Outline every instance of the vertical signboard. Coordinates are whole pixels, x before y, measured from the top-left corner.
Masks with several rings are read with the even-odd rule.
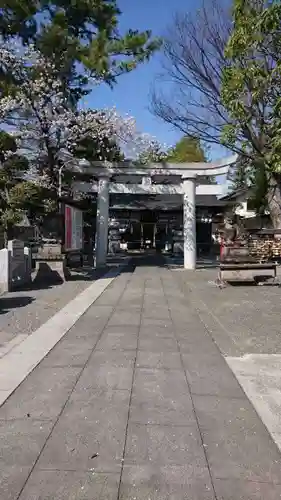
[[[83,249],[83,212],[76,208],[65,204],[65,251],[75,251]]]
[[[70,206],[66,205],[65,208],[65,250],[67,250],[71,249],[72,233],[72,211]]]

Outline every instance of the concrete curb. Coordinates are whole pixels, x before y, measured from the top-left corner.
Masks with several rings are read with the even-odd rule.
[[[280,390],[281,384],[281,354],[247,354],[241,357],[225,357],[227,362],[247,396],[253,405],[280,451],[281,451],[281,433],[280,429],[281,415],[281,394]]]
[[[0,407],[6,400],[30,373],[73,326],[87,310],[99,297],[120,273],[127,263],[117,268],[112,269],[82,292],[46,322],[19,343],[15,343],[0,360]]]

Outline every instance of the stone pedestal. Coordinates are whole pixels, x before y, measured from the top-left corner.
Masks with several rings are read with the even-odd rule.
[[[63,282],[67,280],[71,276],[68,269],[64,258],[53,260],[36,260],[35,275],[34,282],[44,282],[48,284],[50,283]]]
[[[45,259],[47,260],[56,258],[62,255],[62,247],[61,243],[53,242],[55,243],[51,243],[47,242],[49,243],[43,243],[41,247],[39,249],[37,255],[38,258],[42,260]]]
[[[40,281],[48,283],[59,282],[65,281],[70,275],[69,271],[66,264],[66,258],[62,251],[62,244],[53,242],[55,243],[44,243],[37,253],[34,257],[36,262],[35,272],[35,276],[34,281],[36,282]]]

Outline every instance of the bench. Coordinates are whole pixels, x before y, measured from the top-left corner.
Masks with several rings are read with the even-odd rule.
[[[276,263],[268,262],[261,263],[253,262],[221,262],[219,270],[219,280],[221,283],[234,282],[253,282],[260,283],[258,282],[276,281],[277,271],[277,267]]]

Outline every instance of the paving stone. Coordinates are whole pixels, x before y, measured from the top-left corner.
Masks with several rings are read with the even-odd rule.
[[[61,500],[116,500],[118,492],[119,478],[118,474],[98,474],[93,471],[78,472],[76,471],[46,471],[35,470],[27,484],[19,500],[52,500],[56,499]]]
[[[167,308],[166,306],[164,307],[154,306],[150,304],[148,308],[144,306],[142,314],[142,317],[146,319],[165,319],[170,320],[170,315],[168,310],[167,312]]]
[[[143,317],[147,318],[156,319],[170,319],[170,315],[169,311],[167,307],[167,303],[165,299],[164,298],[162,302],[159,302],[159,301],[149,297],[145,297],[145,298],[142,305],[142,309]]]
[[[105,291],[95,302],[95,306],[116,306],[123,294],[125,289],[126,289],[128,278],[124,280],[121,274],[118,278],[118,282],[114,281],[107,287]]]
[[[77,339],[71,340],[67,338],[63,338],[63,340],[57,344],[43,360],[40,364],[41,367],[78,366],[82,367],[86,362],[95,346],[97,342],[98,336],[92,336],[89,338],[86,337],[81,343],[81,339]]]
[[[89,402],[73,396],[55,427],[49,440],[37,464],[40,469],[79,470],[89,470],[94,468],[96,472],[120,472],[124,447],[129,405],[129,391],[113,391],[107,393],[107,397],[95,397]],[[96,458],[90,458],[97,454]]]
[[[132,397],[132,404],[130,416],[132,422],[155,424],[186,425],[190,425],[195,423],[195,419],[191,399],[188,393],[186,381],[183,373],[179,371],[136,369],[135,382]]]
[[[75,385],[79,372],[81,368],[77,367],[64,367],[44,368],[38,367],[16,390],[12,397],[9,398],[0,409],[0,420],[10,419],[33,418],[44,420],[52,420],[57,417],[71,393]]]
[[[139,331],[139,326],[137,325],[113,325],[109,326],[107,325],[104,330],[103,333],[106,334],[122,334],[124,333],[129,334],[133,334],[137,335]]]
[[[118,302],[118,310],[127,310],[131,313],[135,313],[140,314],[142,310],[142,300],[141,293],[138,293],[135,297],[130,291],[128,296],[123,295],[122,299]]]
[[[143,300],[143,305],[148,308],[155,305],[155,306],[159,307],[166,308],[167,304],[167,302],[165,296],[161,293],[160,286],[161,288],[161,284],[160,282],[159,286],[160,287],[152,292],[154,293],[149,293],[147,287],[145,290]]]
[[[100,306],[105,306],[109,305],[113,306],[113,307],[117,305],[119,301],[122,294],[122,288],[119,289],[121,290],[117,290],[117,289],[112,291],[107,288],[105,293],[104,293],[99,297],[95,303],[95,305]]]
[[[92,338],[95,341],[102,332],[107,324],[108,320],[104,318],[95,319],[95,321],[91,320],[90,322],[87,316],[80,318],[78,322],[72,327],[66,335],[66,338],[70,340],[74,339],[75,340],[80,340],[82,343],[84,339]]]
[[[174,329],[165,324],[163,327],[163,325],[159,326],[154,325],[148,326],[141,326],[139,330],[139,334],[141,338],[147,336],[151,338],[152,337],[157,339],[157,338],[161,337],[166,338],[164,337],[171,338],[175,339],[175,333]]]
[[[123,350],[101,351],[95,350],[92,354],[89,360],[88,365],[90,367],[92,366],[97,367],[106,366],[108,370],[115,367],[122,367],[126,368],[130,367],[133,369],[136,357],[136,350],[131,351],[126,349],[127,350]]]
[[[16,465],[24,468],[33,465],[38,457],[52,428],[52,422],[41,421],[28,418],[25,420],[14,420],[0,421],[0,437],[1,463],[0,470],[4,467],[12,467]]]
[[[209,474],[207,469],[195,464],[186,465],[184,466],[163,466],[157,467],[156,465],[126,466],[124,468],[122,476],[120,494],[120,500],[126,500],[130,499],[141,500],[146,500],[150,499],[157,500],[215,500]]]
[[[211,472],[214,477],[221,479],[245,479],[260,482],[269,482],[281,484],[281,456],[276,446],[270,438],[265,428],[263,431],[256,432],[246,428],[244,430],[238,429],[221,428],[208,431],[203,431],[203,439]]]
[[[77,384],[76,389],[78,391],[85,388],[94,390],[101,387],[109,388],[117,390],[130,390],[132,385],[133,371],[133,366],[111,366],[107,363],[97,365],[90,363],[84,370]]]
[[[274,485],[267,483],[249,481],[229,480],[216,480],[216,478],[214,482],[217,500],[280,500],[281,496],[281,485]]]
[[[188,463],[192,463],[203,468],[207,466],[200,437],[197,426],[191,427],[178,427],[155,425],[142,425],[133,423],[129,425],[126,448],[125,459],[125,464],[129,464],[146,465],[149,461],[154,465],[184,465]]]
[[[240,500],[274,500],[281,497],[281,472],[280,453],[240,387],[212,338],[224,352],[235,348],[235,353],[251,348],[265,349],[265,336],[270,337],[268,351],[277,346],[276,340],[280,327],[280,292],[265,292],[259,287],[250,291],[229,289],[222,295],[220,290],[206,288],[213,271],[190,273],[183,272],[171,273],[162,263],[150,258],[152,266],[138,266],[134,273],[125,273],[119,276],[26,380],[2,409],[5,420],[0,421],[0,448],[4,458],[0,464],[1,472],[0,499],[8,500],[116,500],[122,465],[123,470],[119,500]],[[20,491],[41,451],[41,455],[19,499]],[[72,371],[82,374],[76,385],[72,386]],[[52,383],[58,370],[63,370],[56,383]],[[197,418],[204,441],[204,448],[198,432]],[[214,479],[216,497],[213,491],[209,471]],[[43,409],[50,421],[41,421]],[[53,430],[54,418],[63,410]],[[123,457],[126,431],[128,431],[124,461]],[[29,413],[26,408],[35,402],[34,409]],[[99,347],[92,351],[100,335]],[[268,333],[272,327],[273,341]],[[265,304],[270,312],[264,314]],[[142,258],[135,262],[143,263]]]
[[[133,350],[137,348],[137,344],[138,340],[136,333],[110,333],[104,332],[97,345],[97,349],[107,351],[116,350]]]
[[[197,394],[221,395],[244,398],[245,395],[232,372],[221,355],[213,356],[205,355],[195,356],[192,354],[183,354],[182,357],[191,391],[192,393]]]
[[[128,312],[124,310],[118,309],[112,316],[109,321],[108,324],[109,326],[122,325],[129,325],[138,326],[140,323],[140,313],[134,313]]]
[[[195,333],[190,334],[190,332],[180,335],[176,331],[175,335],[178,341],[179,348],[182,354],[189,354],[196,358],[204,355],[209,358],[216,357],[220,356],[220,352],[218,348],[215,343],[210,340],[207,336],[203,336],[196,333],[196,329],[194,329]]]
[[[142,318],[141,325],[143,327],[158,327],[162,328],[162,327],[169,330],[173,330],[174,327],[172,322],[170,320],[166,319],[160,319],[146,318]]]
[[[109,307],[102,306],[104,307],[94,308],[91,311],[87,310],[85,314],[81,316],[79,320],[73,328],[77,327],[77,330],[84,331],[95,334],[100,333],[100,329],[105,327],[111,317],[113,309]]]
[[[258,432],[260,430],[264,433],[264,426],[250,402],[246,398],[242,399],[238,398],[233,399],[224,397],[220,398],[216,396],[201,396],[193,395],[193,401],[200,428],[207,430],[224,428],[225,429],[235,429],[243,431],[247,429]]]
[[[64,410],[64,414],[68,416],[68,410],[74,409],[76,412],[76,406],[86,406],[89,410],[92,406],[95,411],[102,411],[106,407],[116,409],[122,414],[122,418],[127,418],[127,414],[130,395],[130,391],[128,390],[115,389],[103,386],[105,387],[82,387],[78,390],[74,391],[68,401]]]
[[[155,352],[139,351],[137,358],[137,367],[140,368],[165,369],[178,370],[182,369],[180,353],[176,352]]]
[[[179,325],[174,325],[174,329],[178,339],[183,342],[184,341],[188,342],[192,344],[199,342],[206,342],[207,345],[209,345],[213,342],[210,334],[209,334],[201,323],[200,324],[197,317],[196,321],[193,321],[189,324],[181,326]],[[180,313],[183,314],[185,313]]]
[[[178,348],[176,340],[173,338],[160,337],[156,337],[152,335],[151,337],[147,336],[144,336],[146,337],[140,335],[139,342],[139,350],[141,351],[156,352],[178,352]]]
[[[93,321],[96,319],[104,318],[109,319],[112,314],[115,308],[111,305],[104,305],[100,306],[95,303],[87,310],[86,318],[85,319]]]
[[[186,298],[181,301],[177,300],[179,301],[174,302],[168,301],[170,312],[171,317],[173,321],[180,327],[181,322],[186,327],[191,329],[195,326],[203,332],[206,330],[198,315],[194,310],[194,307],[187,303]]]
[[[12,465],[6,466],[1,459],[0,464],[0,496],[1,500],[13,500],[17,499],[19,494],[23,487],[31,471],[32,466],[26,466]]]

